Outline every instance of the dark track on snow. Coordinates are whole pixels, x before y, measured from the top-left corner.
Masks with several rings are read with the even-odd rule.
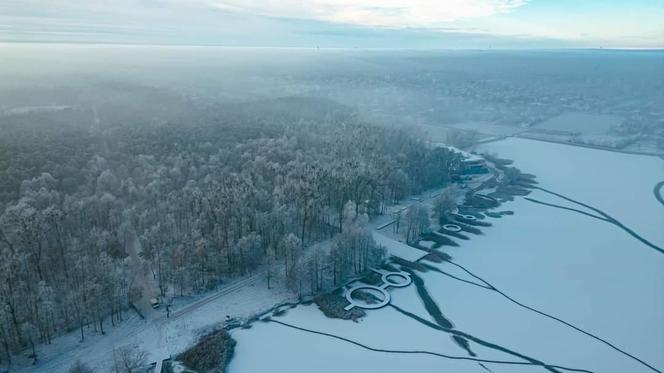
[[[533,188],[558,197],[565,200],[586,208],[593,211],[599,215],[596,215],[579,210],[554,204],[544,202],[527,197],[523,197],[528,201],[551,207],[563,209],[579,213],[617,226],[633,237],[640,241],[644,244],[659,252],[660,254],[664,254],[664,249],[654,244],[638,234],[615,218],[601,210],[558,193],[534,185]],[[656,196],[660,196],[658,190],[661,190],[663,182],[655,187]]]
[[[493,360],[471,357],[450,355],[422,350],[391,350],[372,347],[353,340],[332,334],[305,328],[300,327],[270,318],[265,321],[276,323],[286,327],[309,333],[316,334],[328,337],[352,344],[370,351],[397,354],[417,354],[430,355],[455,360],[461,360],[472,361],[482,363],[513,365],[532,365],[537,366],[541,364],[536,364],[526,361],[513,361]],[[571,368],[553,365],[546,365],[549,367],[556,369],[565,370],[574,372],[595,373],[588,370]]]
[[[407,270],[411,275],[417,288],[418,294],[425,304],[425,308],[436,322],[431,322],[392,304],[388,305],[401,313],[429,327],[449,334],[458,345],[466,350],[470,356],[457,356],[422,350],[391,350],[372,347],[353,340],[332,334],[300,327],[269,318],[265,320],[301,331],[333,338],[375,352],[398,354],[417,354],[430,355],[455,360],[463,360],[476,362],[483,368],[489,370],[484,364],[518,365],[539,366],[553,373],[561,373],[562,370],[574,372],[595,373],[590,370],[560,366],[546,363],[476,337],[455,329],[453,323],[443,316],[435,302],[428,293],[421,278],[411,270]],[[448,273],[434,266],[425,264],[426,268],[461,282],[495,292],[514,304],[518,306],[567,326],[606,345],[616,351],[658,373],[662,372],[639,358],[623,350],[612,343],[594,334],[584,330],[564,320],[519,302],[461,265],[448,259],[444,261],[459,268],[479,282],[470,281]],[[523,197],[528,201],[542,205],[574,212],[615,225],[643,243],[664,255],[664,249],[650,242],[608,214],[596,208],[589,205],[544,188],[535,186],[534,188],[555,196],[595,212],[595,214],[569,207],[541,201],[527,197]],[[512,355],[526,361],[493,360],[477,358],[470,348],[468,341]],[[664,198],[661,193],[664,188],[664,180],[654,187],[653,192],[657,200],[664,206]]]
[[[459,268],[475,279],[481,282],[483,284],[478,284],[471,281],[464,280],[462,281],[497,293],[518,306],[563,324],[606,345],[625,356],[630,358],[637,362],[654,371],[659,373],[663,373],[656,368],[637,357],[627,352],[608,341],[594,334],[584,330],[564,320],[524,304],[516,300],[497,288],[495,286],[484,279],[478,276],[463,266],[450,260],[445,261]],[[427,265],[427,268],[436,267]]]
[[[664,206],[664,196],[662,195],[662,191],[664,188],[664,181],[660,181],[662,182],[657,183],[654,188],[653,191],[656,199]]]

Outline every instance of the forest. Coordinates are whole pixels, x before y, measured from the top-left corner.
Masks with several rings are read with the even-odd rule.
[[[83,342],[90,327],[103,334],[106,327],[122,322],[131,303],[150,291],[135,273],[144,272],[156,281],[158,296],[169,297],[205,292],[222,285],[225,280],[263,270],[269,278],[281,278],[299,295],[320,293],[335,287],[382,261],[384,251],[375,244],[366,222],[385,211],[385,207],[413,193],[445,185],[461,172],[461,155],[448,149],[430,146],[425,140],[406,130],[365,123],[324,103],[292,101],[272,104],[257,102],[203,116],[197,120],[183,118],[165,122],[120,122],[98,126],[79,120],[82,109],[68,109],[46,121],[34,120],[37,114],[1,124],[0,146],[0,363],[9,360],[13,353],[52,341],[59,334],[77,329]],[[316,112],[319,105],[327,105],[322,120]],[[311,115],[302,114],[305,106]]]

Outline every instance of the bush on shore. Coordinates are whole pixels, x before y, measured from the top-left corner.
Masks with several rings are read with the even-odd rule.
[[[343,289],[338,289],[332,292],[318,296],[313,300],[324,314],[324,315],[330,318],[334,318],[357,321],[357,320],[365,315],[365,313],[362,309],[355,307],[349,311],[344,309],[344,308],[348,303],[346,299],[343,295]]]
[[[184,352],[177,356],[177,360],[181,361],[185,366],[200,373],[224,372],[233,355],[234,349],[236,342],[231,337],[225,329],[219,329],[203,336],[199,339],[198,343]]]

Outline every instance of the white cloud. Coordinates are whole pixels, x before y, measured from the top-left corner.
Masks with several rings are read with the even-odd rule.
[[[449,22],[471,18],[484,17],[503,12],[525,5],[528,0],[208,0],[211,5],[224,9],[277,17],[291,17],[367,26],[392,27],[437,27]]]
[[[132,18],[141,16],[150,18],[161,13],[199,12],[203,13],[211,7],[254,15],[276,17],[297,18],[364,26],[371,26],[400,28],[404,27],[427,28],[443,26],[447,23],[459,20],[489,16],[523,6],[528,0],[114,0],[110,1],[98,0],[0,0],[0,19],[4,16],[73,16],[97,18],[101,16],[115,17],[120,21],[126,17]]]

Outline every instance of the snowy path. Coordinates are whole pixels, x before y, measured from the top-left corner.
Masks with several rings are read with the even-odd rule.
[[[172,354],[179,353],[196,340],[201,333],[208,329],[216,327],[225,321],[227,315],[239,318],[245,318],[269,309],[278,303],[295,300],[295,296],[284,288],[267,289],[265,277],[261,273],[231,281],[220,290],[173,311],[170,318],[155,311],[151,319],[143,320],[132,314],[126,321],[108,329],[106,335],[91,334],[83,343],[79,343],[77,331],[56,338],[52,345],[40,346],[38,352],[40,359],[36,366],[16,366],[16,371],[37,372],[66,372],[73,362],[79,359],[101,372],[106,371],[111,366],[113,348],[129,345],[134,345],[146,350],[149,354],[149,361],[154,362],[167,358]]]
[[[149,299],[159,295],[159,288],[156,280],[148,275],[142,265],[143,261],[139,256],[141,250],[141,244],[136,234],[133,230],[130,234],[130,239],[126,246],[131,260],[130,265],[131,277],[130,275],[129,283],[131,287],[139,287],[142,289],[141,298],[135,301],[135,305],[140,311],[144,315],[149,317],[153,316],[154,312],[150,303]]]

